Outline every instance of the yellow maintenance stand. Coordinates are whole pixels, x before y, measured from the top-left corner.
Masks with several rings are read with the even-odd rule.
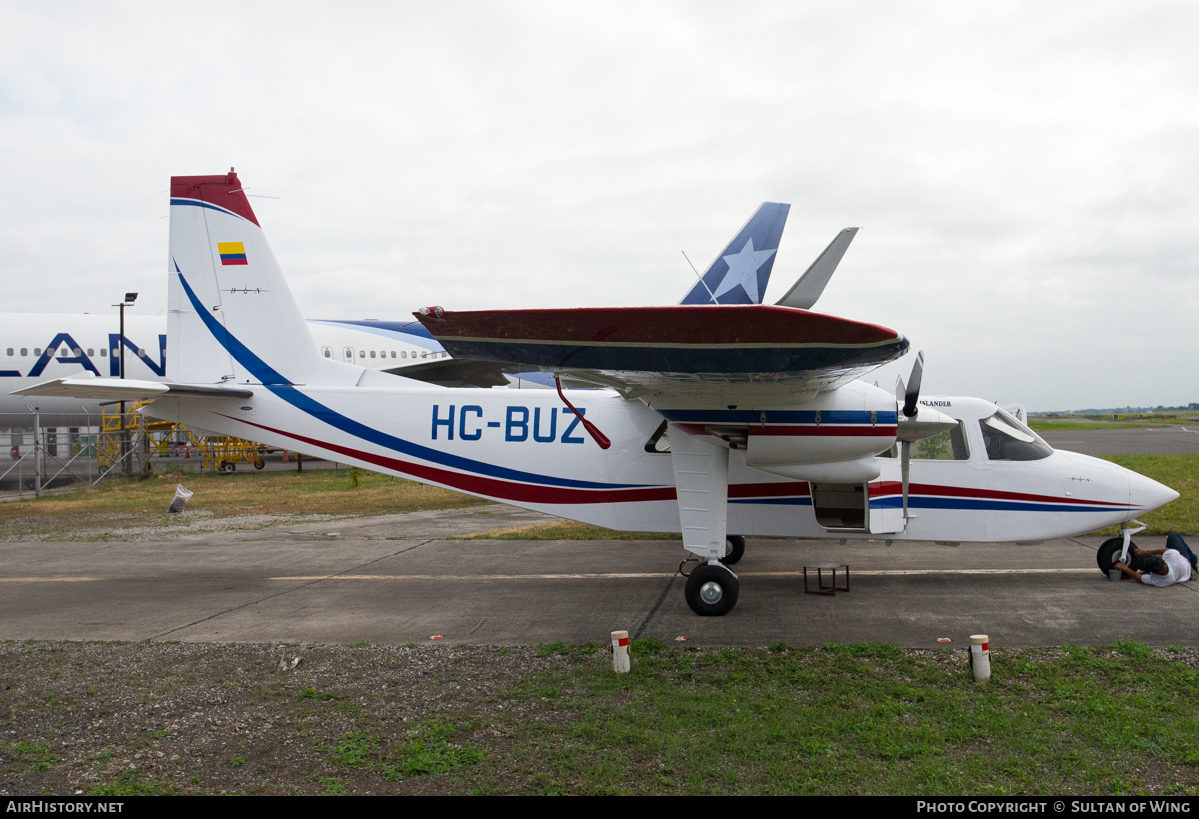
[[[210,436],[198,435],[183,425],[165,421],[149,420],[138,411],[148,402],[126,403],[126,410],[123,420],[118,403],[102,408],[101,429],[96,446],[97,456],[101,469],[112,468],[122,457],[122,419],[131,472],[148,468],[150,456],[170,457],[171,447],[182,448],[184,457],[190,457],[193,451],[202,459],[201,469],[222,472],[228,474],[235,472],[237,464],[244,463],[261,470],[265,465],[263,454],[266,448],[253,442],[227,436]],[[176,441],[181,433],[185,442]]]

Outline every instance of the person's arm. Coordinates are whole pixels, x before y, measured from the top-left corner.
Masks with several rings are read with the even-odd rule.
[[[1113,567],[1120,569],[1124,575],[1131,579],[1141,582],[1142,573],[1133,570],[1121,562],[1116,562]]]

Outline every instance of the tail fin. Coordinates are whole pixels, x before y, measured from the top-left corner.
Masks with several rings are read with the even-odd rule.
[[[844,228],[826,248],[777,304],[781,306],[805,309],[809,309],[816,303],[832,276],[859,228]]]
[[[711,264],[701,278],[682,299],[680,304],[760,304],[770,277],[776,253],[790,208],[790,204],[762,203],[755,213]]]
[[[314,341],[284,279],[235,172],[226,175],[171,178],[168,341],[170,349],[168,378],[183,383],[306,384],[321,362]]]

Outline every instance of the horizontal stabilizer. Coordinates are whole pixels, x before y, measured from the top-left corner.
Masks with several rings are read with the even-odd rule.
[[[128,379],[98,378],[76,378],[56,378],[9,394],[33,397],[67,397],[92,400],[133,401],[149,400],[167,395],[174,397],[206,397],[248,398],[254,394],[251,390],[227,389],[218,387],[176,384]]]
[[[859,228],[844,228],[826,248],[776,305],[802,309],[811,309],[819,299]]]
[[[486,360],[453,358],[442,359],[397,367],[382,371],[398,376],[440,386],[451,387],[475,387],[488,388],[496,386],[506,386],[509,382],[504,375],[505,369],[511,372],[517,372],[519,368],[518,364],[505,367],[502,363]]]

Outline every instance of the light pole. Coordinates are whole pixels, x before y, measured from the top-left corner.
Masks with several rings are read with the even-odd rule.
[[[122,302],[113,306],[120,307],[120,329],[118,345],[120,358],[119,365],[120,378],[124,380],[126,376],[125,359],[125,324],[124,313],[127,306],[132,307],[139,294],[135,292],[127,292]],[[121,458],[123,467],[122,471],[127,475],[132,473],[131,466],[128,460],[129,450],[126,417],[126,408],[124,400],[119,403],[121,422]]]

